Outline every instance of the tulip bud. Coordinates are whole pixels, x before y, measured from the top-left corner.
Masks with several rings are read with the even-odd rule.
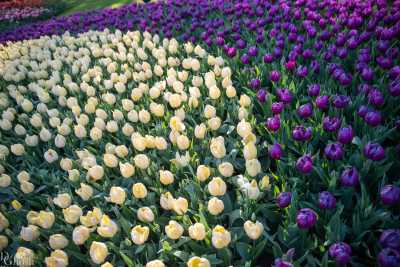
[[[263,233],[264,229],[263,225],[259,222],[258,221],[254,223],[253,222],[248,220],[244,224],[244,229],[247,235],[250,239],[254,240],[258,239],[261,235]]]
[[[180,238],[184,231],[183,227],[177,222],[173,220],[170,220],[168,224],[168,225],[165,226],[165,231],[168,237],[171,239],[175,240]]]
[[[204,225],[201,223],[195,223],[195,224],[190,226],[188,230],[189,234],[190,237],[195,240],[200,241],[204,239],[206,235],[206,233]]]

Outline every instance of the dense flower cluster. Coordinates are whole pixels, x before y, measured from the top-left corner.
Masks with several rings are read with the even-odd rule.
[[[40,63],[42,56],[33,65],[15,64],[12,73],[5,74],[2,86],[7,89],[11,80],[14,86],[7,91],[11,98],[2,110],[2,128],[18,131],[16,123],[23,125],[17,118],[21,104],[18,99],[21,93],[25,98],[36,94],[38,99],[30,100],[41,119],[33,119],[48,122],[46,129],[58,124],[39,103],[54,91],[53,82],[68,91],[75,98],[81,109],[74,108],[76,102],[68,103],[62,99],[46,104],[51,109],[68,107],[68,111],[54,117],[69,117],[71,135],[54,141],[73,145],[74,149],[53,148],[42,144],[35,155],[44,155],[48,163],[62,153],[75,162],[67,177],[74,177],[83,172],[75,166],[81,166],[92,183],[75,184],[69,193],[81,198],[61,208],[80,216],[81,200],[92,202],[92,197],[106,186],[106,193],[94,199],[112,200],[118,207],[127,205],[128,193],[124,184],[113,184],[113,179],[104,179],[117,173],[107,170],[120,167],[122,157],[117,154],[118,140],[124,140],[124,125],[112,115],[119,129],[109,118],[95,112],[96,118],[80,119],[93,87],[101,104],[114,102],[113,98],[102,92],[114,86],[116,91],[135,95],[137,91],[151,91],[146,86],[121,86],[119,78],[112,77],[113,72],[134,71],[147,78],[146,70],[151,68],[152,77],[158,72],[157,60],[146,60],[150,66],[130,66],[131,58],[120,56],[120,47],[112,40],[110,46],[118,50],[118,55],[107,55],[116,65],[110,64],[110,60],[97,61],[97,50],[90,47],[89,52],[80,46],[97,42],[105,52],[109,46],[103,45],[103,39],[84,37],[79,45],[69,44],[70,34],[110,28],[113,31],[141,30],[164,38],[174,38],[183,43],[190,41],[195,48],[198,44],[216,57],[199,60],[204,82],[212,69],[223,97],[223,87],[227,97],[231,84],[239,96],[239,109],[231,110],[238,102],[229,102],[229,97],[224,102],[206,103],[198,97],[190,84],[185,102],[177,96],[163,96],[167,107],[175,112],[183,103],[191,110],[197,102],[201,112],[182,119],[179,112],[174,115],[182,120],[170,122],[172,114],[165,111],[163,124],[153,126],[154,109],[158,108],[150,101],[139,103],[138,122],[146,121],[147,113],[140,114],[141,109],[149,110],[151,131],[140,132],[146,138],[168,136],[169,139],[166,159],[172,159],[173,167],[158,169],[159,173],[144,168],[149,176],[159,177],[159,185],[150,187],[147,180],[128,185],[136,199],[147,201],[139,216],[135,210],[112,211],[99,204],[87,216],[96,216],[95,225],[100,232],[112,232],[113,242],[104,242],[97,234],[80,227],[81,243],[90,251],[90,241],[97,252],[120,249],[117,259],[126,263],[133,259],[145,264],[150,259],[149,266],[328,266],[336,262],[338,265],[373,266],[400,266],[400,0],[267,0],[232,1],[211,0],[170,0],[144,5],[131,4],[118,9],[99,10],[91,13],[78,13],[0,33],[0,43],[66,33],[63,37],[52,37],[58,41],[48,43],[48,49],[40,50],[46,56],[57,51],[70,67]],[[54,204],[66,197],[63,189],[59,198],[53,195],[52,183],[59,185],[59,177],[65,176],[44,170],[42,163],[26,163],[25,168],[36,166],[29,174],[38,173],[38,176],[58,177],[35,184],[26,178],[12,186],[49,194]],[[133,139],[131,142],[135,150],[148,152],[149,161],[133,155],[131,164],[137,176],[140,163],[151,167],[161,152]],[[16,166],[15,153],[26,151],[7,134],[6,146]],[[121,227],[126,234],[132,234],[137,244],[145,244],[137,249],[138,258],[128,248],[132,240],[120,239]],[[45,141],[47,132],[41,133],[41,123],[25,134],[39,136],[27,142]],[[27,56],[29,49],[15,56],[6,45],[0,53],[5,60]],[[16,172],[8,165],[4,183],[12,182]],[[79,259],[80,251],[63,249],[70,260]],[[128,224],[117,219],[137,216],[140,223]],[[180,181],[185,176],[189,180],[195,176],[201,186]],[[43,207],[44,201],[29,199],[33,207]],[[208,97],[219,93],[205,83]],[[228,83],[221,62],[230,66]],[[198,140],[206,128],[207,146]],[[170,194],[162,195],[164,186],[172,186]],[[176,53],[187,58],[186,46]],[[42,229],[48,226],[43,221],[33,225]],[[173,74],[164,68],[161,77]],[[123,170],[134,171],[122,161]],[[44,208],[41,208],[43,217],[50,216]],[[56,68],[61,77],[48,71]],[[58,38],[66,40],[60,49]],[[235,158],[228,163],[220,157]],[[244,137],[250,126],[252,135]],[[34,251],[20,250],[29,256]],[[166,61],[170,69],[173,59]],[[179,66],[189,64],[179,60]],[[183,84],[179,72],[175,75]],[[92,135],[103,141],[92,140]],[[69,88],[70,81],[77,84]],[[32,41],[23,42],[28,47]],[[11,202],[19,208],[19,202]],[[86,55],[92,53],[88,62]],[[184,122],[184,130],[179,125]]]
[[[29,19],[33,19],[44,15],[51,12],[49,9],[41,7],[25,7],[23,8],[16,8],[6,9],[0,10],[0,22],[5,21],[10,21],[8,22],[15,21]]]
[[[19,8],[30,7],[38,7],[43,5],[43,1],[41,0],[5,0],[0,2],[0,10],[5,9]]]
[[[1,68],[5,91],[0,95],[1,110],[0,185],[10,200],[0,212],[1,242],[1,248],[16,247],[16,258],[28,258],[31,263],[45,262],[46,266],[67,266],[83,259],[74,257],[82,246],[87,250],[82,263],[91,262],[105,266],[148,262],[146,266],[163,266],[174,263],[174,256],[186,261],[188,266],[208,266],[217,259],[206,254],[230,247],[232,240],[248,243],[263,237],[265,220],[258,221],[254,213],[244,213],[234,226],[229,213],[235,208],[244,209],[248,203],[256,201],[269,187],[269,179],[265,174],[258,159],[251,98],[244,94],[239,95],[232,83],[232,71],[221,58],[210,55],[201,47],[153,36],[148,33],[131,32],[125,33],[104,31],[100,32],[93,31],[74,37],[68,35],[49,37],[16,43],[6,47]],[[170,250],[185,243],[184,255],[167,255]]]

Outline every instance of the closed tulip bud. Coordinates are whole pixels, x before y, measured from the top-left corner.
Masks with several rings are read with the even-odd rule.
[[[246,164],[246,171],[251,177],[255,177],[257,174],[261,172],[261,165],[258,159],[253,159],[249,160],[246,160],[245,166]]]
[[[218,117],[214,117],[216,118],[212,118],[207,121],[207,123],[210,129],[214,131],[218,130],[220,128],[221,124],[221,119]]]
[[[198,139],[204,139],[206,132],[206,128],[205,124],[201,123],[203,124],[197,125],[196,124],[195,131],[195,137]]]
[[[224,204],[222,200],[221,200],[216,197],[212,197],[208,202],[207,208],[209,212],[213,215],[218,215],[223,212],[224,208]]]
[[[244,229],[248,237],[253,240],[257,240],[261,235],[263,233],[264,229],[263,225],[259,222],[257,220],[254,224],[253,222],[248,220],[244,224]]]
[[[82,225],[74,228],[72,235],[73,242],[77,245],[81,245],[85,243],[85,241],[89,238],[90,234],[90,230],[86,226],[82,226]]]
[[[31,183],[27,181],[23,181],[22,183],[21,181],[20,187],[21,191],[26,194],[32,193],[35,188],[35,186]]]
[[[154,221],[154,214],[152,210],[148,207],[142,207],[138,209],[137,214],[139,220],[143,222],[149,222],[147,223]]]
[[[103,178],[104,174],[104,170],[102,166],[98,165],[96,165],[94,166],[89,168],[87,174],[88,178],[93,179],[95,181],[97,181]]]
[[[11,177],[9,175],[5,174],[1,174],[0,177],[0,187],[4,188],[9,186],[11,183]]]
[[[135,166],[141,169],[147,169],[149,167],[150,163],[150,159],[144,154],[137,154],[134,158],[134,160]]]
[[[282,148],[280,144],[276,143],[269,147],[268,153],[269,155],[272,159],[279,160],[281,158],[282,154]]]
[[[8,240],[7,236],[4,235],[0,235],[0,253],[3,249],[7,248],[8,244]]]
[[[108,238],[114,237],[113,236],[117,233],[118,229],[118,225],[106,215],[103,215],[100,222],[100,226],[97,228],[97,232],[100,236]]]
[[[22,227],[20,234],[21,239],[25,241],[30,242],[35,240],[39,237],[40,233],[40,231],[38,227],[34,225],[29,225],[26,227]]]
[[[187,136],[183,135],[179,135],[177,138],[176,142],[179,149],[182,150],[187,150],[189,148],[190,142],[189,138]]]
[[[229,162],[224,162],[218,165],[218,169],[221,175],[225,177],[231,177],[233,175],[234,169],[233,165]]]
[[[242,94],[240,97],[240,98],[239,102],[240,106],[245,107],[247,107],[251,105],[251,101],[250,97],[245,94]]]
[[[51,253],[50,257],[46,257],[45,260],[46,266],[49,267],[64,267],[68,266],[69,262],[67,253],[61,250],[56,250],[52,252]]]
[[[129,178],[133,176],[135,172],[135,168],[132,164],[128,163],[119,163],[120,170],[121,174],[124,178]]]
[[[133,242],[137,245],[141,245],[145,243],[147,240],[148,239],[150,230],[149,228],[150,227],[137,225],[138,226],[133,227],[131,231],[131,238]]]
[[[380,197],[383,204],[388,205],[395,205],[399,203],[400,203],[400,187],[393,185],[386,185],[381,189],[380,193]]]
[[[187,267],[210,267],[211,265],[208,259],[199,257],[197,256],[193,256],[195,257],[190,258],[187,263]]]
[[[23,145],[21,144],[14,144],[12,145],[11,145],[10,149],[13,154],[17,156],[23,156],[21,155],[25,154],[25,149]]]
[[[75,190],[76,194],[78,195],[85,201],[89,200],[92,197],[93,193],[93,188],[89,185],[82,183],[80,185],[81,187],[79,189]]]
[[[171,210],[173,207],[174,198],[170,192],[165,192],[167,193],[161,194],[160,199],[160,204],[163,209],[167,210]]]
[[[230,232],[226,230],[223,226],[218,225],[214,227],[214,228],[212,231],[212,242],[213,246],[217,249],[221,249],[228,246],[231,240],[231,236]]]
[[[226,192],[227,187],[225,182],[219,177],[214,177],[208,184],[208,189],[209,193],[213,196],[221,196],[225,194]]]
[[[248,198],[251,199],[256,199],[258,198],[260,194],[260,189],[259,191],[258,185],[256,180],[252,180],[251,183],[247,184],[247,186],[245,188],[245,192]]]
[[[103,156],[103,160],[105,165],[110,168],[114,168],[118,166],[118,162],[119,162],[117,157],[115,155],[111,154],[104,154]]]
[[[64,235],[60,234],[54,234],[49,237],[49,243],[50,247],[54,250],[61,249],[63,249],[68,246],[69,241],[68,240]]]
[[[135,183],[132,187],[132,192],[135,198],[141,199],[146,197],[147,195],[147,190],[146,186],[142,183]]]
[[[19,247],[17,250],[15,255],[14,256],[14,260],[17,264],[18,266],[25,267],[33,266],[35,263],[35,256],[34,251],[28,248],[23,247]]]
[[[200,241],[204,239],[206,235],[205,226],[201,223],[195,223],[195,224],[190,226],[188,230],[189,234],[190,237],[195,240]]]
[[[104,262],[108,254],[108,249],[105,243],[93,241],[90,247],[90,249],[89,253],[92,261],[96,264],[100,264]]]
[[[64,193],[62,194],[58,194],[53,200],[54,204],[55,204],[61,208],[65,209],[71,205],[71,197],[68,193]]]
[[[304,209],[300,209],[297,214],[296,219],[297,224],[300,229],[307,229],[311,228],[316,224],[317,220],[317,215],[312,209],[308,208],[302,208]]]
[[[160,260],[155,260],[148,262],[145,267],[165,267],[165,264]]]
[[[188,209],[188,203],[187,199],[186,199],[182,197],[177,198],[179,199],[174,199],[172,203],[172,207],[173,211],[179,215],[182,215],[186,213]]]
[[[214,157],[219,159],[223,158],[226,154],[226,150],[225,146],[224,139],[222,136],[218,136],[220,137],[212,138],[210,144],[210,148],[211,152]]]
[[[64,219],[65,219],[67,223],[71,224],[75,224],[79,220],[80,216],[82,216],[83,213],[81,208],[80,207],[76,205],[73,205],[63,210]]]
[[[160,178],[160,182],[164,185],[168,185],[173,183],[174,181],[174,177],[172,173],[170,171],[166,170],[160,170],[159,172]]]
[[[379,161],[385,158],[385,151],[383,147],[379,144],[377,143],[373,143],[369,142],[364,146],[363,153],[366,158],[371,160],[374,161]]]
[[[388,248],[384,248],[378,255],[378,265],[381,267],[395,267],[399,266],[400,262],[400,252],[394,249]]]
[[[277,197],[276,201],[279,208],[285,208],[289,206],[292,200],[292,193],[290,192],[281,192]]]
[[[173,220],[170,220],[168,224],[168,225],[165,226],[165,231],[167,235],[169,238],[174,240],[179,239],[182,235],[184,231],[184,228],[177,222]]]
[[[109,196],[107,199],[107,201],[120,205],[122,205],[125,201],[126,197],[126,193],[123,188],[115,186],[112,186],[110,190]]]
[[[347,244],[343,242],[333,243],[329,248],[329,256],[330,256],[335,259],[336,262],[341,265],[345,265],[350,261],[351,257],[351,251],[352,253],[351,247]]]

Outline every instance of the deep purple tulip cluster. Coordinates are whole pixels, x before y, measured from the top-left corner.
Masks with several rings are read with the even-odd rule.
[[[329,254],[337,263],[341,265],[345,265],[350,261],[351,257],[352,250],[350,246],[347,244],[343,242],[339,242],[339,243],[332,244],[329,248]]]

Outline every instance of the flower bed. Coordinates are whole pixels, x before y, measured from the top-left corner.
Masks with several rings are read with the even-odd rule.
[[[6,9],[0,10],[0,23],[4,22],[15,23],[16,23],[21,20],[25,20],[29,19],[31,20],[47,14],[51,12],[49,9],[41,7],[37,8],[27,7],[23,7],[25,8],[18,8]]]
[[[354,266],[400,266],[400,224],[399,215],[400,193],[398,174],[400,168],[399,121],[400,70],[399,65],[400,1],[224,1],[199,0],[134,5],[77,14],[25,26],[0,34],[1,42],[43,37],[39,40],[11,43],[1,48],[2,87],[7,89],[2,102],[2,150],[4,155],[2,183],[9,191],[5,205],[0,209],[11,224],[1,240],[11,239],[7,251],[15,252],[20,246],[19,257],[36,255],[38,261],[69,261],[71,265],[109,262],[115,265],[148,266],[328,266],[350,264]],[[148,31],[137,43],[139,32],[122,34],[116,29]],[[163,138],[168,147],[164,150],[156,145],[156,137]],[[163,62],[164,54],[153,49],[152,45],[162,47],[170,57]],[[133,178],[124,178],[124,169],[134,171]],[[152,98],[152,88],[158,88],[160,96]],[[162,115],[156,116],[159,103],[164,106]],[[186,60],[188,56],[197,58],[199,64]],[[203,76],[203,82],[193,79],[193,75]],[[202,56],[205,52],[196,45],[201,45],[211,56]],[[197,138],[206,127],[205,139]],[[164,37],[175,38],[179,41],[163,41]],[[89,32],[77,37],[70,36],[81,32]],[[69,32],[61,37],[47,36]]]

